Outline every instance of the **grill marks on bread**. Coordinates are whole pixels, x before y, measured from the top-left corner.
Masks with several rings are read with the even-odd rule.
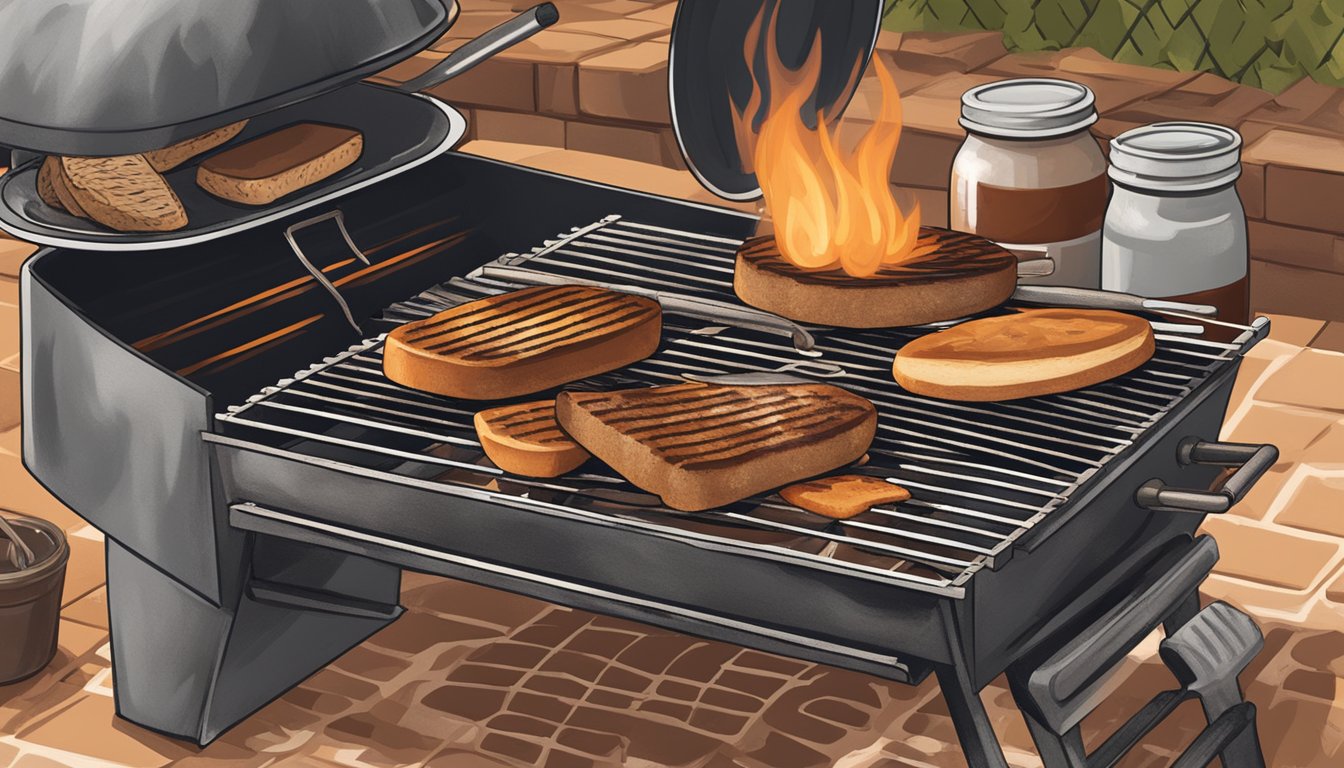
[[[384,372],[394,381],[413,388],[467,399],[500,399],[528,394],[619,368],[649,356],[656,349],[661,333],[661,307],[652,300],[619,292],[585,286],[544,286],[524,289],[471,302],[402,327],[389,334],[384,354]]]
[[[795,265],[782,255],[772,235],[746,240],[736,253],[733,289],[746,304],[802,322],[844,327],[869,328],[905,326],[950,319],[984,311],[1006,300],[1016,287],[1017,258],[1001,247],[978,236],[924,226],[913,258],[903,263],[883,266],[872,276],[854,278],[838,266],[808,270]]]
[[[845,417],[860,418],[864,410],[855,403],[837,402],[826,392],[788,391],[781,387],[769,392],[756,392],[691,384],[673,386],[661,403],[651,406],[617,401],[610,405],[593,407],[593,400],[588,401],[591,414],[629,437],[636,437],[669,462],[686,467],[706,466],[744,456],[769,452],[774,441],[787,439],[790,434],[823,437],[848,427]]]
[[[467,360],[490,360],[516,355],[543,352],[606,327],[624,329],[646,320],[660,312],[659,308],[627,294],[577,287],[557,294],[547,293],[527,297],[499,308],[485,307],[464,317],[447,319],[439,325],[425,328],[423,333],[407,336],[408,342],[423,345],[424,349],[445,354],[460,353]]]
[[[480,412],[493,426],[497,434],[542,445],[573,442],[560,428],[555,418],[555,403],[553,399],[498,408]]]
[[[604,393],[562,392],[557,398],[557,419],[566,433],[637,486],[660,496],[672,508],[694,511],[731,503],[772,488],[834,469],[859,459],[869,447],[876,428],[876,411],[868,401],[832,385],[819,384],[736,387],[693,383]]]
[[[886,284],[896,285],[943,280],[977,272],[991,272],[1016,266],[1017,260],[1014,255],[979,236],[951,230],[922,227],[913,259],[899,264],[884,264],[870,277],[854,278],[838,267],[815,270],[799,268],[783,256],[773,236],[758,236],[745,241],[738,253],[744,261],[771,271],[796,273],[794,279],[806,283],[829,284],[838,287],[856,287]]]

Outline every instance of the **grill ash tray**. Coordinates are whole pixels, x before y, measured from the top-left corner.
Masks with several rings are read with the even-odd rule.
[[[344,465],[354,474],[488,498],[512,506],[531,506],[547,514],[572,515],[723,546],[955,596],[974,572],[1006,563],[1018,538],[1065,505],[1107,465],[1126,453],[1177,405],[1234,362],[1242,346],[1159,331],[1155,357],[1134,372],[1086,389],[1040,398],[998,403],[956,403],[904,393],[890,376],[893,351],[927,330],[811,329],[816,343],[809,357],[799,354],[787,335],[665,314],[662,342],[654,356],[617,371],[567,386],[571,388],[608,389],[680,382],[683,374],[741,374],[820,360],[843,370],[829,381],[872,400],[880,419],[869,462],[855,471],[888,479],[910,489],[912,499],[835,522],[794,508],[772,493],[702,514],[672,511],[595,460],[560,478],[540,480],[509,475],[489,464],[476,440],[473,413],[494,403],[460,401],[409,390],[391,382],[382,374],[382,337],[369,339],[322,361],[217,416],[225,431],[213,440],[243,449],[260,443],[270,453]],[[526,253],[503,256],[498,262],[578,280],[605,278],[629,287],[730,301],[734,241],[610,217]],[[384,315],[400,323],[434,314],[477,291],[488,293],[510,288],[493,278],[489,266],[389,308]]]
[[[164,175],[188,211],[189,224],[181,230],[160,233],[118,232],[86,219],[75,217],[47,206],[38,196],[35,187],[40,158],[0,176],[0,227],[25,240],[46,245],[103,251],[130,250],[139,251],[183,246],[208,241],[256,227],[341,196],[417,166],[453,148],[466,132],[465,118],[449,105],[424,95],[412,96],[371,84],[358,84],[252,118],[243,131],[226,145],[196,158]],[[243,206],[219,199],[202,190],[195,181],[196,168],[204,158],[271,131],[298,122],[316,122],[349,127],[363,132],[364,148],[359,160],[338,174],[265,206]]]

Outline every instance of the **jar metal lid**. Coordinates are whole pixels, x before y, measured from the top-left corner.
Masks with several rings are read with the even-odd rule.
[[[972,88],[963,94],[960,123],[968,131],[993,137],[1008,138],[1048,138],[1062,136],[1085,129],[1097,121],[1094,93],[1086,86],[1065,80],[1050,78],[1018,78],[994,82]]]
[[[1201,191],[1225,185],[1234,181],[1240,174],[1240,150],[1243,140],[1237,131],[1221,125],[1195,122],[1162,122],[1135,128],[1116,137],[1110,142],[1110,177],[1123,184],[1161,191]]]

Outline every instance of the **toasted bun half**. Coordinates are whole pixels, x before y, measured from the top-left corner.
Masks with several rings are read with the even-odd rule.
[[[999,401],[1064,392],[1090,386],[1131,371],[1146,362],[1155,352],[1155,340],[1150,324],[1142,318],[1116,311],[1044,308],[1023,310],[1011,314],[968,321],[909,342],[898,351],[892,367],[896,382],[911,392],[943,399],[973,401]]]

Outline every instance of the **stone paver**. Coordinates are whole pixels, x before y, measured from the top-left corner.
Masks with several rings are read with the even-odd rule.
[[[1264,402],[1324,409],[1344,413],[1344,386],[1321,386],[1327,382],[1344,382],[1344,353],[1311,349],[1305,349],[1270,376],[1258,391],[1257,398]]]

